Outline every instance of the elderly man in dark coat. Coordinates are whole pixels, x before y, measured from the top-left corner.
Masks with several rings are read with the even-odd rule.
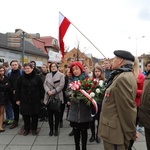
[[[135,126],[136,118],[136,107],[135,100],[137,88],[136,78],[134,72],[134,71],[138,72],[138,68],[133,68],[133,64],[138,62],[134,62],[135,58],[134,57],[130,52],[121,50],[116,50],[118,51],[114,51],[115,56],[112,63],[112,70],[113,70],[107,82],[105,95],[103,100],[101,113],[100,117],[99,132],[99,136],[103,139],[104,149],[107,150],[128,150],[129,143],[131,139],[135,140],[136,134],[136,124]]]

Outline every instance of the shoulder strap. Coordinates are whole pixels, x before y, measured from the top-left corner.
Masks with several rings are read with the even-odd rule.
[[[10,72],[8,74],[8,78],[11,76],[12,70],[10,70]]]
[[[23,72],[20,68],[19,72],[20,70],[20,74],[21,76]]]

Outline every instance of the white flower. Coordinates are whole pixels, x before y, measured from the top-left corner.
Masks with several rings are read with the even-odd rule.
[[[96,90],[96,93],[100,93],[100,89],[98,87]]]
[[[104,81],[102,80],[99,81],[99,86],[102,87],[104,83]]]
[[[93,93],[92,91],[90,94],[91,97],[94,97],[95,95],[94,91]]]

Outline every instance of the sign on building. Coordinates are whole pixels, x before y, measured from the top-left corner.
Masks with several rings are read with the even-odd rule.
[[[7,35],[7,46],[19,48],[21,47],[21,34],[19,33],[14,33],[8,32]]]
[[[49,50],[48,57],[49,55],[49,60],[47,61],[54,62],[60,62],[61,60],[61,54],[56,52],[50,51]]]

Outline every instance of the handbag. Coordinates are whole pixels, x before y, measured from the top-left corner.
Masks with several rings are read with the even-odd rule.
[[[50,98],[49,96],[48,105],[47,106],[49,110],[57,111],[60,112],[61,111],[61,107],[62,103],[61,100],[55,98],[55,96],[51,96]]]

